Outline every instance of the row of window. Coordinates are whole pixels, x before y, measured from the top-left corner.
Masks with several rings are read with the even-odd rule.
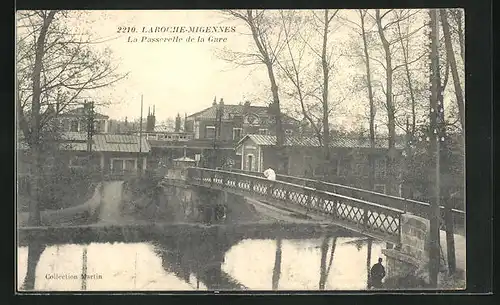
[[[66,120],[63,121],[64,130],[67,130],[71,132],[81,132],[86,130],[87,126],[87,125],[86,121],[82,119],[83,120],[74,120],[70,121]],[[95,122],[94,126],[95,132],[99,133],[102,132],[106,132],[105,120],[99,120]]]
[[[208,138],[214,138],[215,136],[215,126],[206,126],[205,129],[205,137]],[[242,138],[242,128],[233,128],[232,136],[233,140],[238,140]],[[270,130],[262,128],[264,129],[259,129],[258,134],[261,135],[268,135]],[[288,129],[286,130],[285,131],[286,135],[292,135],[294,130]]]
[[[146,134],[146,138],[149,139],[160,140],[179,141],[186,141],[192,138],[192,136],[188,135],[178,135],[160,134]]]
[[[120,158],[111,158],[110,168],[112,172],[132,171],[137,169],[137,159],[131,158],[126,158],[124,159]],[[88,156],[73,156],[69,161],[69,166],[75,168],[79,168],[84,167],[89,165],[90,160]]]

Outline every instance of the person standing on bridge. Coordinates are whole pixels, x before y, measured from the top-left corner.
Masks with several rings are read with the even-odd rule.
[[[276,180],[276,176],[275,171],[271,168],[267,168],[269,169],[266,169],[263,173],[265,177],[269,180],[275,181]]]
[[[265,177],[269,180],[274,181],[276,180],[276,176],[275,171],[271,168],[267,168],[263,173]],[[274,188],[274,182],[271,182],[271,184],[267,189],[268,195],[272,195],[272,191]]]
[[[383,265],[382,264],[382,258],[379,258],[377,263],[372,266],[370,274],[370,286],[369,288],[373,287],[376,288],[382,288],[382,280],[385,276],[385,269]]]

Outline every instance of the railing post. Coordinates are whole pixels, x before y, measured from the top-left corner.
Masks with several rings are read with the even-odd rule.
[[[274,187],[275,181],[272,181],[268,180],[267,183],[268,183],[267,192],[267,196],[270,198],[274,197],[273,196]]]
[[[239,186],[239,174],[237,173],[235,173],[233,174],[235,183],[235,188],[237,188],[238,190]]]
[[[306,194],[307,194],[306,205],[307,211],[311,210],[310,209],[311,204],[312,200],[312,191],[309,189],[307,189]]]
[[[368,229],[368,213],[369,211],[366,207],[362,210],[364,210],[363,215],[363,227],[366,229]]]
[[[249,191],[252,192],[253,192],[254,180],[255,179],[251,178],[249,180]]]
[[[226,184],[227,180],[226,174],[224,173],[221,174],[222,176],[221,180],[222,184],[223,189],[224,188]]]

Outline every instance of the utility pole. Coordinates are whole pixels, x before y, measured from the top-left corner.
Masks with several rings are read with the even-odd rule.
[[[438,108],[440,89],[439,66],[439,57],[438,48],[439,38],[438,9],[430,9],[431,33],[431,51],[430,55],[431,71],[430,75],[431,79],[430,115],[430,155],[435,154],[435,162],[434,175],[430,175],[430,177],[434,176],[433,190],[433,194],[431,202],[429,218],[430,222],[430,238],[429,261],[429,267],[430,283],[432,287],[437,288],[438,284],[438,276],[440,264],[440,234],[439,230],[440,218],[440,170],[439,149],[440,143],[438,137],[438,128],[437,124],[439,107]]]
[[[92,144],[93,140],[95,119],[94,106],[94,102],[88,102],[84,101],[84,107],[87,112],[87,148],[89,164],[91,164],[92,160]]]
[[[141,101],[140,120],[139,141],[139,151],[137,161],[138,168],[137,166],[138,175],[141,176],[141,168],[143,165],[143,160],[141,159],[142,151],[142,135],[143,117],[143,96],[141,93]],[[139,167],[139,160],[141,160],[142,161]]]

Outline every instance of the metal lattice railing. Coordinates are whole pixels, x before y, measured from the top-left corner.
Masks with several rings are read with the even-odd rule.
[[[277,180],[310,187],[327,191],[346,196],[380,204],[384,206],[395,208],[425,218],[429,218],[430,205],[429,203],[385,194],[344,185],[305,178],[277,174]],[[452,209],[453,224],[463,227],[465,224],[465,211],[454,209]],[[250,171],[245,171],[237,169],[231,169],[231,172],[261,177],[262,173]],[[440,227],[443,231],[445,229],[444,220],[444,212],[445,208],[441,205],[440,212]]]
[[[192,184],[223,190],[265,200],[271,204],[275,203],[284,206],[301,210],[307,213],[323,216],[341,226],[377,238],[399,245],[401,231],[400,226],[401,216],[404,211],[358,199],[306,186],[280,181],[273,181],[260,177],[233,172],[201,168],[189,168],[187,174],[187,181]]]

